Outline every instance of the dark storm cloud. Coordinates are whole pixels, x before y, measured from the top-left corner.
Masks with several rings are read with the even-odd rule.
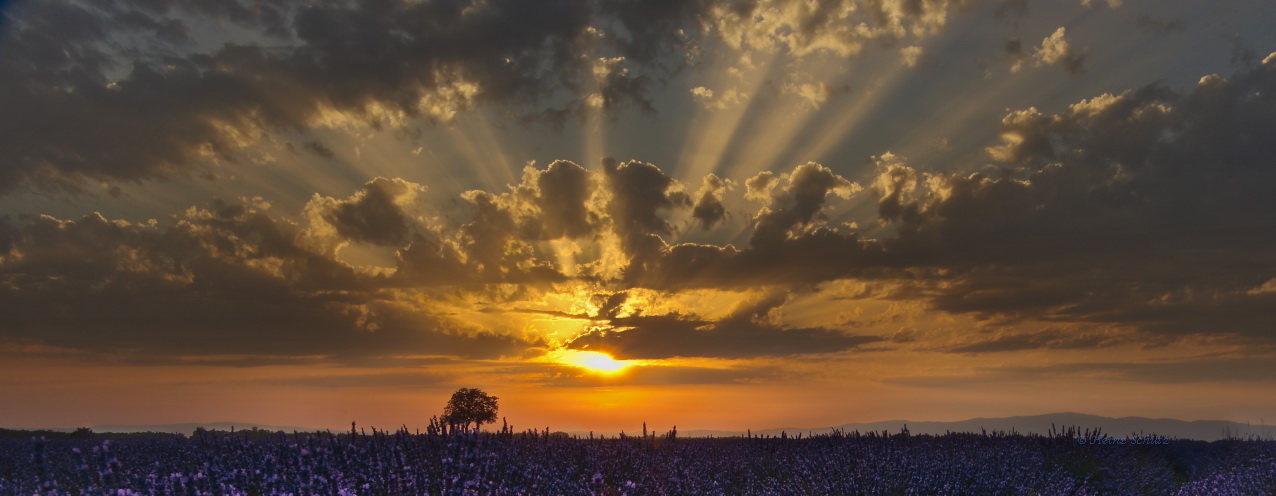
[[[593,191],[589,174],[584,168],[571,162],[559,160],[552,163],[536,179],[537,190],[535,196],[535,203],[540,209],[543,228],[543,235],[545,239],[576,238],[592,234],[597,220],[588,210],[586,204]]]
[[[769,204],[757,216],[750,245],[756,248],[771,248],[779,245],[791,238],[795,230],[809,225],[820,212],[829,194],[836,194],[845,198],[859,190],[859,186],[833,173],[830,169],[816,163],[809,163],[796,167],[788,177],[788,184],[784,188],[773,191]],[[750,184],[766,183],[767,180],[750,180]]]
[[[828,353],[850,350],[861,345],[882,340],[878,337],[849,335],[836,330],[824,328],[788,328],[772,321],[767,314],[787,301],[788,294],[780,292],[741,306],[720,320],[710,321],[691,315],[669,314],[648,316],[638,315],[605,318],[606,326],[596,326],[567,343],[567,348],[605,352],[618,359],[661,359],[677,357],[743,358]]]
[[[606,207],[606,213],[612,224],[612,230],[620,241],[621,247],[630,262],[625,270],[625,279],[631,281],[668,248],[664,239],[673,233],[673,227],[662,214],[672,208],[689,206],[690,201],[683,193],[671,191],[675,181],[654,165],[637,161],[618,164],[612,159],[606,159],[603,164],[605,186],[612,196]]]
[[[857,233],[829,227],[822,211],[830,196],[848,198],[863,188],[818,164],[806,163],[781,176],[765,171],[745,181],[747,198],[764,201],[766,205],[756,214],[748,248],[741,250],[733,246],[687,243],[670,246],[639,264],[631,264],[626,279],[639,286],[666,289],[696,287],[747,287],[772,284],[800,285],[848,277],[860,271],[879,267],[883,261],[879,245],[873,241],[860,239]]]
[[[473,210],[473,220],[460,228],[464,239],[464,249],[468,262],[476,264],[481,271],[493,273],[510,264],[506,256],[510,254],[507,248],[511,242],[517,243],[519,239],[528,237],[524,225],[515,218],[515,213],[501,205],[499,198],[489,193],[478,191],[471,191],[466,196]],[[513,253],[517,257],[521,252],[517,251]]]
[[[250,28],[256,28],[273,37],[286,38],[292,34],[288,26],[289,22],[288,15],[290,2],[286,0],[253,0],[248,3],[236,0],[144,0],[137,3],[157,13],[163,13],[173,9],[181,9],[213,19],[226,20],[238,25]]]
[[[595,301],[601,300],[597,314],[599,317],[608,318],[615,318],[622,309],[622,305],[628,300],[628,292],[618,292],[613,294],[602,297],[604,295],[595,295]]]
[[[703,179],[701,188],[697,192],[692,214],[702,229],[708,230],[725,218],[726,214],[726,209],[722,203],[723,194],[730,188],[729,184],[714,174],[709,174]]]
[[[412,185],[400,179],[377,178],[364,185],[364,189],[345,201],[332,201],[321,207],[324,219],[330,223],[342,237],[353,240],[391,246],[402,246],[409,236],[410,224],[398,202],[411,196],[414,192]]]
[[[607,211],[616,233],[627,245],[640,243],[637,239],[650,235],[671,235],[673,228],[661,213],[673,208],[680,197],[670,195],[674,180],[653,164],[633,161],[617,165],[609,159],[604,165],[606,184],[612,195]]]
[[[478,291],[500,284],[543,286],[572,279],[546,246],[553,242],[620,243],[618,276],[592,265],[573,277],[617,290],[595,318],[608,322],[571,343],[635,358],[680,356],[753,357],[844,351],[878,339],[818,327],[790,328],[769,319],[775,301],[713,322],[694,315],[620,315],[624,289],[748,288],[775,286],[790,290],[846,278],[887,279],[902,286],[890,298],[924,298],[933,309],[990,319],[1112,324],[1160,334],[1220,333],[1269,339],[1276,323],[1276,206],[1268,190],[1276,181],[1276,57],[1269,57],[1231,78],[1208,76],[1186,93],[1155,85],[1087,100],[1051,115],[1031,108],[1011,113],[1000,123],[1005,142],[988,150],[995,164],[985,173],[927,173],[946,164],[914,168],[894,155],[877,156],[877,223],[864,232],[829,218],[830,204],[857,194],[861,187],[818,163],[742,178],[707,177],[692,197],[654,163],[607,163],[595,171],[564,161],[526,170],[522,182],[503,192],[471,191],[462,196],[470,217],[442,226],[424,226],[408,211],[415,186],[396,179],[375,179],[346,199],[316,197],[304,227],[267,214],[263,205],[214,202],[161,227],[88,216],[72,222],[48,217],[0,224],[0,304],[10,320],[2,335],[67,347],[93,347],[175,354],[259,352],[283,356],[379,356],[396,352],[472,356],[511,355],[541,343],[460,329],[412,304],[428,299],[416,290]],[[256,130],[305,131],[330,109],[379,126],[390,112],[425,119],[438,104],[451,109],[489,103],[518,116],[543,110],[546,102],[579,107],[597,88],[606,105],[642,94],[641,64],[663,65],[662,57],[727,23],[794,16],[792,52],[821,45],[839,54],[862,41],[815,15],[838,2],[678,3],[650,2],[404,2],[326,3],[303,7],[153,1],[131,10],[110,1],[87,6],[55,1],[28,5],[0,48],[0,108],[25,118],[0,122],[0,188],[76,189],[87,180],[138,180],[176,174],[209,155],[231,157]],[[111,48],[126,32],[153,34],[158,43],[180,44],[181,21],[197,13],[278,36],[279,47],[235,43],[196,55],[124,54]],[[678,243],[671,213],[686,208],[703,229],[728,219],[728,180],[744,182],[744,197],[762,204],[742,234],[748,244]],[[1002,336],[949,349],[957,352],[1107,346],[1113,342],[1081,333],[1055,331]],[[1061,27],[1035,47],[1006,45],[1017,61],[1081,71],[1085,54],[1070,45]],[[396,272],[383,276],[356,271],[334,255],[345,241],[395,249]],[[947,2],[870,2],[871,29],[926,17],[927,9],[948,9]],[[583,47],[619,57],[596,87],[598,61],[580,57]],[[758,48],[766,39],[729,40]],[[100,15],[119,11],[131,21]]]
[[[684,242],[652,250],[642,264],[631,264],[624,277],[632,285],[670,290],[697,287],[799,286],[848,277],[892,279],[905,284],[891,298],[923,298],[934,309],[1006,322],[1027,319],[1073,323],[1113,324],[1147,333],[1141,339],[1156,340],[1156,335],[1215,334],[1270,338],[1276,319],[1268,309],[1276,305],[1276,203],[1271,202],[1268,185],[1275,183],[1276,125],[1276,56],[1231,78],[1209,76],[1184,94],[1158,84],[1083,101],[1053,116],[1031,109],[1009,113],[1000,125],[1005,142],[988,150],[997,163],[987,174],[921,173],[889,154],[876,158],[880,173],[872,188],[884,228],[876,241],[824,225],[819,216],[834,187],[849,188],[824,168],[809,164],[784,175],[764,173],[744,181],[749,198],[768,202],[757,216],[749,247]],[[961,352],[1041,348],[1111,347],[1127,339],[1062,331],[1007,336],[955,350]],[[687,317],[660,316],[663,330],[596,333],[585,337],[592,342],[628,345],[695,335],[706,323]]]
[[[560,281],[566,279],[551,262],[541,259],[531,244],[543,241],[589,235],[598,219],[595,214],[586,211],[585,202],[593,190],[586,171],[571,162],[557,160],[544,170],[526,169],[523,180],[511,193],[495,194],[476,190],[465,193],[464,198],[471,206],[472,220],[459,228],[460,243],[469,265],[482,276],[482,282],[504,282],[530,283]]]
[[[27,119],[7,119],[0,126],[1,194],[23,189],[75,192],[88,183],[133,181],[185,175],[210,155],[230,160],[261,131],[306,131],[334,111],[379,128],[387,122],[408,127],[422,120],[443,119],[479,104],[488,104],[519,120],[564,117],[596,105],[611,113],[631,104],[650,110],[652,94],[689,62],[704,44],[718,40],[739,48],[856,54],[867,41],[889,44],[906,34],[938,30],[947,11],[965,2],[821,2],[817,8],[788,0],[757,2],[696,1],[677,2],[557,0],[530,2],[520,0],[340,1],[300,4],[286,1],[150,0],[144,2],[52,0],[22,3],[8,11],[0,51],[0,108]],[[193,31],[227,32],[226,23],[256,35],[212,48],[190,38]],[[785,16],[757,16],[756,12],[785,12]],[[309,147],[325,157],[324,147]]]
[[[516,338],[467,330],[378,291],[387,281],[357,273],[342,263],[304,248],[297,226],[271,218],[257,206],[214,202],[204,209],[192,209],[170,227],[107,220],[96,213],[71,222],[45,216],[16,228],[8,250],[0,256],[0,309],[7,320],[0,331],[6,339],[31,340],[52,346],[125,356],[252,355],[289,357],[418,354],[488,357],[521,353],[530,343]]]
[[[531,260],[530,243],[563,239],[589,238],[597,234],[602,221],[600,213],[589,209],[589,200],[596,190],[595,182],[587,170],[569,161],[557,160],[542,170],[531,166],[525,168],[521,183],[511,188],[511,192],[498,194],[477,190],[467,192],[463,196],[471,208],[472,219],[460,228],[464,250],[472,262],[483,265],[485,270],[511,270],[517,265]]]
[[[382,119],[372,107],[428,118],[430,104],[462,109],[475,101],[488,101],[522,113],[541,110],[542,101],[557,92],[581,87],[593,62],[577,55],[592,42],[587,34],[593,9],[591,2],[398,2],[322,3],[293,9],[271,3],[246,6],[233,2],[162,2],[141,10],[131,10],[118,2],[95,2],[92,6],[58,1],[25,4],[0,54],[0,104],[13,115],[41,116],[39,120],[6,120],[0,131],[5,137],[0,155],[8,164],[0,178],[0,191],[27,188],[75,190],[83,180],[133,180],[167,176],[194,166],[207,151],[230,158],[243,145],[240,132],[255,129],[307,129],[325,108],[346,112],[379,126]],[[234,22],[282,38],[278,47],[231,43],[206,54],[131,57],[108,48],[118,39],[144,30],[136,24],[115,22],[109,13],[126,10],[142,21],[164,26],[191,16]],[[602,90],[611,105],[622,106],[626,97],[642,96],[640,76],[616,73],[605,80]],[[123,78],[110,77],[125,68]]]
[[[412,241],[406,246],[395,252],[396,265],[395,280],[406,286],[433,286],[464,285],[474,280],[475,268],[463,261],[461,254],[449,244],[433,238],[424,237]]]
[[[569,161],[555,161],[544,169],[526,167],[521,184],[511,186],[510,191],[497,194],[479,190],[468,191],[461,196],[469,208],[469,219],[458,226],[445,226],[429,229],[408,221],[410,235],[386,239],[388,246],[401,246],[407,237],[411,241],[397,251],[397,281],[410,286],[465,286],[473,288],[486,284],[511,283],[537,285],[565,280],[566,276],[534,246],[542,242],[563,239],[591,238],[596,235],[602,221],[599,213],[588,208],[589,199],[595,192],[595,182],[587,170]],[[369,222],[387,223],[402,233],[402,200],[380,209],[367,211]],[[414,197],[423,187],[393,179],[396,184],[403,183],[405,200],[417,201]]]
[[[800,286],[850,277],[876,277],[899,273],[887,266],[889,261],[877,240],[861,239],[856,232],[845,232],[821,226],[792,236],[784,241],[770,245],[740,249],[730,245],[723,246],[697,243],[682,243],[671,246],[639,267],[631,265],[626,280],[636,286],[668,290],[696,288],[721,288],[742,289],[770,285]]]
[[[298,225],[270,216],[262,202],[215,202],[174,219],[172,227],[112,221],[94,214],[72,222],[43,217],[23,223],[0,222],[0,302],[9,321],[4,337],[68,348],[96,347],[174,354],[242,354],[248,345],[261,354],[291,356],[384,355],[393,351],[460,356],[513,355],[539,343],[462,329],[411,304],[418,290],[481,290],[488,285],[544,286],[569,279],[543,245],[560,239],[600,242],[609,232],[621,241],[620,275],[586,269],[577,280],[613,285],[594,320],[604,322],[570,343],[634,358],[784,356],[849,350],[881,338],[847,335],[829,328],[791,328],[769,317],[776,300],[713,322],[691,314],[623,314],[624,289],[747,288],[767,286],[793,290],[843,278],[886,279],[899,286],[888,298],[925,299],[933,309],[985,319],[1059,321],[1061,330],[969,340],[945,350],[962,353],[1113,346],[1126,342],[1068,324],[1105,324],[1143,333],[1139,338],[1212,333],[1270,340],[1276,302],[1276,209],[1267,190],[1276,180],[1269,158],[1276,155],[1276,57],[1270,58],[1230,78],[1207,76],[1185,94],[1157,85],[1086,100],[1053,115],[1030,109],[1010,113],[1000,122],[1004,142],[987,150],[996,162],[988,173],[923,173],[891,154],[876,157],[877,240],[828,220],[829,203],[858,194],[860,187],[819,164],[804,164],[787,172],[758,174],[744,181],[746,198],[762,202],[745,246],[665,242],[678,236],[668,218],[675,209],[695,209],[697,203],[657,166],[641,162],[609,163],[594,173],[566,161],[525,170],[523,181],[503,193],[468,192],[471,216],[457,225],[421,226],[407,213],[419,185],[377,178],[345,200],[317,197],[307,207],[311,224]],[[337,244],[348,240],[397,248],[397,271],[384,277],[356,271],[334,257]],[[703,184],[719,203],[725,191],[711,177]]]
[[[899,228],[897,238],[885,240],[886,250],[905,265],[943,267],[947,272],[942,287],[932,287],[932,301],[938,310],[996,315],[1026,315],[1049,320],[1116,323],[1164,333],[1222,333],[1269,337],[1276,320],[1267,309],[1276,302],[1267,282],[1276,276],[1276,203],[1271,202],[1268,187],[1276,178],[1270,157],[1276,156],[1276,112],[1271,93],[1276,87],[1276,56],[1229,79],[1208,75],[1185,95],[1157,85],[1080,102],[1060,114],[1046,115],[1032,109],[1011,113],[1001,122],[1005,145],[989,148],[991,155],[1012,169],[1009,176],[926,174],[927,192],[921,193],[923,178],[899,165],[884,167],[879,182],[916,190],[913,201],[896,201],[894,186],[883,190],[881,214]]]

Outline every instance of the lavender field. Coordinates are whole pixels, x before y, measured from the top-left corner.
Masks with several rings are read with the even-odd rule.
[[[545,432],[464,434],[399,432],[290,434],[259,431],[123,438],[0,439],[0,495],[109,494],[113,495],[310,494],[375,495],[464,494],[1075,494],[1276,494],[1276,442],[1259,440],[1202,442],[1178,440],[1153,445],[1079,444],[1076,430],[1040,437],[1001,433],[928,436],[902,433],[837,434],[809,437],[678,438],[675,434],[590,439]]]

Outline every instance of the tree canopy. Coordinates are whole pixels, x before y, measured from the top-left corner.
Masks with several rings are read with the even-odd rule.
[[[477,427],[484,423],[494,423],[497,417],[498,405],[498,398],[475,388],[460,388],[452,396],[446,405],[442,420],[448,424],[465,428],[472,422]]]

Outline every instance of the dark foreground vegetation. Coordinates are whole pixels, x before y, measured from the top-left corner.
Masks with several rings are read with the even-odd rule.
[[[443,433],[433,429],[427,434],[400,432],[287,434],[283,433],[201,431],[192,436],[135,436],[112,440],[81,432],[82,436],[0,438],[0,495],[92,494],[96,495],[329,494],[390,495],[445,494],[1067,494],[1276,494],[1276,442],[1259,440],[1171,441],[1167,444],[1114,444],[1093,442],[1097,433],[1069,431],[1043,436],[999,433],[934,436],[880,433],[771,438],[678,438],[674,433],[614,438],[571,437],[550,432]],[[1088,436],[1089,443],[1080,444],[1077,436]]]

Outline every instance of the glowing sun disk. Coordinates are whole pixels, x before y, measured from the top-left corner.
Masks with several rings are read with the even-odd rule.
[[[556,361],[586,369],[593,372],[608,374],[618,373],[633,364],[628,361],[615,359],[604,353],[589,351],[561,350],[556,357]]]

